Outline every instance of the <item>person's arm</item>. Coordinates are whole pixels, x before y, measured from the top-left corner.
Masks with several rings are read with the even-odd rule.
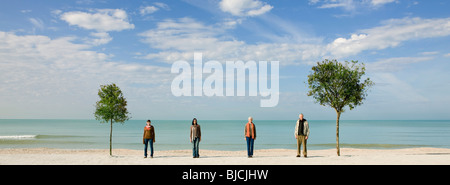
[[[298,131],[299,121],[297,120],[294,133],[296,140],[298,136]]]
[[[198,131],[199,143],[201,140],[201,129],[199,124],[198,126]]]
[[[253,139],[256,139],[256,134],[257,136],[256,131],[256,125],[254,123],[253,126],[254,134]]]

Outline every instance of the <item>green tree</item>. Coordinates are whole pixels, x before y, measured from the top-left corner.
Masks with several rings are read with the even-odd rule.
[[[115,83],[107,85],[101,85],[98,94],[100,100],[96,102],[96,110],[94,114],[96,119],[103,123],[110,123],[110,154],[112,157],[112,134],[113,122],[118,122],[122,123],[130,119],[129,114],[126,107],[127,105],[127,101],[123,96],[122,92],[118,86],[117,87]]]
[[[336,125],[336,141],[337,155],[340,156],[339,137],[339,122],[340,116],[344,111],[344,107],[348,105],[349,109],[352,110],[357,106],[362,104],[367,95],[368,89],[375,84],[368,78],[363,81],[360,80],[365,73],[365,68],[364,64],[358,65],[358,61],[354,61],[341,63],[336,60],[325,60],[321,62],[317,62],[317,65],[312,67],[312,72],[308,76],[308,83],[309,87],[308,96],[313,96],[317,103],[323,106],[328,106],[334,108],[337,114]]]

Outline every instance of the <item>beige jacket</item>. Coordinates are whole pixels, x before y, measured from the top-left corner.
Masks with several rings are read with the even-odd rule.
[[[198,138],[201,140],[201,132],[200,125],[196,124],[198,125],[192,125],[190,129],[190,139],[193,140],[193,139]]]
[[[310,132],[309,129],[309,125],[307,120],[304,121],[304,126],[303,133],[305,133],[305,136],[309,136]],[[295,130],[295,136],[296,136],[300,135],[298,134],[299,120],[297,120]]]

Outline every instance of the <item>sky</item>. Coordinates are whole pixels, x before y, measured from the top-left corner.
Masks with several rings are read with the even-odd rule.
[[[100,0],[56,1],[52,0],[17,0],[0,2],[0,119],[94,119],[95,102],[99,100],[97,93],[100,85],[115,83],[121,88],[127,100],[132,119],[162,119],[189,120],[195,117],[199,119],[217,119],[246,120],[248,116],[253,116],[254,120],[295,120],[301,112],[307,119],[320,120],[332,120],[337,118],[334,109],[317,104],[312,97],[307,96],[307,77],[313,65],[325,59],[336,59],[341,62],[355,60],[366,65],[366,77],[375,82],[363,104],[350,111],[348,106],[340,118],[350,120],[377,120],[450,119],[450,72],[450,2],[446,0],[308,0],[301,1],[285,0],[201,0],[142,1]],[[195,51],[202,53],[203,61],[217,61],[224,65],[226,61],[279,61],[279,100],[276,107],[260,107],[261,96],[174,96],[171,91],[171,83],[178,74],[171,72],[172,63],[182,60],[192,65]]]

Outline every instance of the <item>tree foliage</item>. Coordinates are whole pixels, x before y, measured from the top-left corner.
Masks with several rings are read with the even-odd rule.
[[[316,102],[323,106],[328,106],[334,108],[337,114],[337,152],[340,156],[339,143],[339,122],[340,114],[345,111],[344,109],[347,105],[351,111],[355,107],[363,104],[363,100],[367,97],[367,93],[369,88],[375,84],[368,78],[362,81],[360,80],[365,74],[365,68],[364,64],[359,65],[357,61],[341,63],[336,60],[327,60],[327,59],[321,62],[317,62],[317,65],[312,67],[312,72],[308,76],[308,80],[309,90],[307,95],[313,97],[316,101]]]
[[[112,155],[112,126],[114,122],[118,122],[122,123],[130,119],[129,114],[126,107],[127,106],[127,102],[123,95],[123,94],[119,87],[114,83],[107,85],[101,85],[98,94],[100,100],[95,103],[96,110],[94,114],[96,119],[102,123],[106,123],[110,122],[110,155]]]

